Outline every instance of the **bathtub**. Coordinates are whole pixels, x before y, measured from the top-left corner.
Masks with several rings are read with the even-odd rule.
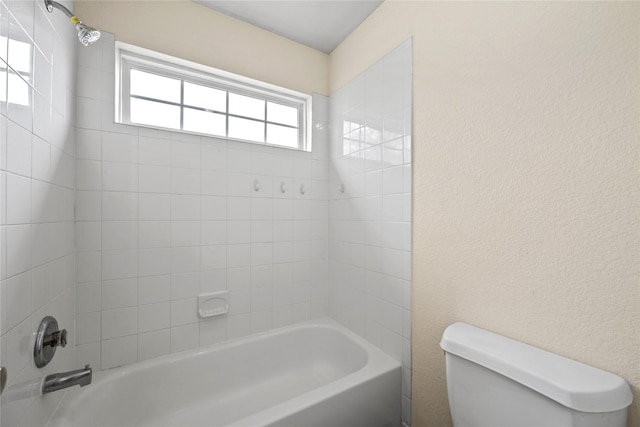
[[[92,384],[83,388],[75,387],[67,390],[48,425],[52,427],[161,426],[228,426],[356,427],[399,426],[401,414],[401,368],[400,364],[361,338],[329,319],[302,323],[225,343],[161,357],[96,373]]]

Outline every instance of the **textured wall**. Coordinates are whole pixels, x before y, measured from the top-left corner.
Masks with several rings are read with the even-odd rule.
[[[444,426],[449,418],[445,383],[444,356],[438,345],[444,327],[455,321],[465,321],[622,375],[632,384],[635,395],[628,426],[637,426],[640,421],[640,349],[639,228],[639,101],[638,72],[640,3],[508,3],[386,2],[331,55],[332,91],[339,88],[405,38],[413,35],[414,56],[413,123],[413,278],[412,282],[413,422],[415,426]]]
[[[160,1],[90,1],[77,1],[76,11],[83,20],[98,28],[115,34],[118,40],[263,81],[302,92],[328,95],[328,55],[259,28],[186,0]]]

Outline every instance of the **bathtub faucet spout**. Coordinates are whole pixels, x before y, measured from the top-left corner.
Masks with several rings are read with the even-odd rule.
[[[85,368],[77,370],[53,374],[46,377],[42,385],[42,394],[45,394],[62,389],[76,385],[78,385],[82,387],[90,384],[92,380],[92,370],[90,366],[86,364]]]

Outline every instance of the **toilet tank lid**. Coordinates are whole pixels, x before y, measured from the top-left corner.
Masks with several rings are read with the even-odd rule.
[[[571,409],[584,412],[611,412],[626,408],[631,404],[633,397],[628,383],[622,378],[616,375],[491,332],[460,322],[448,326],[443,335],[440,345],[446,352],[468,360],[498,373],[540,393]]]

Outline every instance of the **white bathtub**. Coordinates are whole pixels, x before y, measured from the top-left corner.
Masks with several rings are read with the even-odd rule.
[[[229,426],[356,427],[399,426],[401,414],[401,365],[367,342],[328,318],[299,324],[235,341],[162,357],[94,374],[93,384],[83,388],[75,387],[68,390],[49,424],[53,427],[94,426]]]

